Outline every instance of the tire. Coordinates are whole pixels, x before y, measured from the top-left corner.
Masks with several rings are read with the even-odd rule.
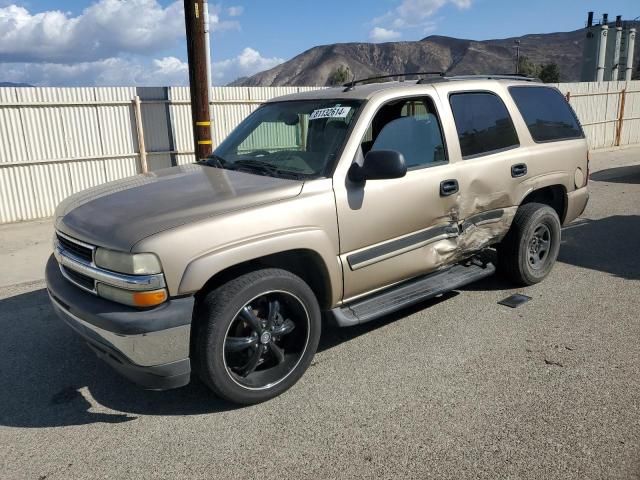
[[[313,292],[303,280],[288,271],[277,269],[263,269],[244,274],[224,284],[207,294],[198,310],[198,325],[194,346],[195,367],[201,380],[219,396],[231,402],[246,405],[262,402],[281,394],[297,382],[309,366],[317,349],[321,331],[321,316],[318,302]]]
[[[556,211],[547,205],[536,203],[528,203],[520,207],[517,211],[509,231],[498,247],[498,267],[502,274],[518,285],[527,286],[539,283],[550,273],[557,258],[560,246],[561,232],[561,225]],[[545,238],[549,242],[544,250]]]

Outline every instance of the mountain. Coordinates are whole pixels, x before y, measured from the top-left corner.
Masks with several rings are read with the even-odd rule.
[[[0,87],[32,87],[32,85],[24,83],[3,82],[0,82]]]
[[[244,86],[327,85],[330,77],[340,66],[347,66],[357,79],[390,73],[418,71],[441,71],[451,74],[468,74],[509,73],[515,71],[515,41],[519,39],[521,47],[520,52],[535,64],[555,63],[559,66],[561,81],[579,81],[585,30],[581,29],[576,31],[526,35],[519,37],[478,41],[433,35],[417,41],[379,43],[347,43],[327,45],[314,47],[288,61],[269,70],[235,81],[234,85]],[[640,53],[640,48],[635,48],[636,64]]]

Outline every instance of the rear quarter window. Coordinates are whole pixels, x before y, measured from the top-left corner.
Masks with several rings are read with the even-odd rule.
[[[462,157],[466,159],[497,152],[519,146],[519,141],[511,118],[501,98],[495,94],[487,92],[462,92],[460,93],[452,93],[449,98],[460,143]]]
[[[545,142],[581,138],[585,137],[573,111],[566,100],[560,92],[553,88],[528,86],[524,87],[509,87],[509,91],[528,128],[533,140],[537,142]]]

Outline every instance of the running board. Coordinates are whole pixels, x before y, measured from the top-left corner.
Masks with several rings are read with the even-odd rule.
[[[472,283],[495,273],[495,266],[491,263],[481,264],[472,261],[465,264],[459,264],[444,270],[436,272],[396,285],[365,298],[331,310],[333,317],[338,325],[342,327],[351,326],[367,322],[466,285]]]

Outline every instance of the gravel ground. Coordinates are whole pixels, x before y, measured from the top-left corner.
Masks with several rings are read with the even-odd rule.
[[[640,223],[640,149],[596,154],[591,185],[592,199],[583,217],[564,230],[560,260],[548,279],[535,287],[513,290],[499,278],[491,278],[431,302],[374,323],[350,329],[325,329],[316,359],[301,381],[286,394],[262,405],[238,408],[220,401],[199,384],[168,392],[144,392],[112,372],[52,314],[41,281],[0,288],[0,477],[9,479],[164,478],[532,478],[590,479],[640,478]],[[533,300],[514,310],[495,303],[515,292],[527,293]]]

